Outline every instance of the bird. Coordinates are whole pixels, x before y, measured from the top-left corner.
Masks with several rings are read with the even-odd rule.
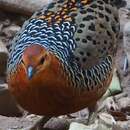
[[[12,40],[11,45],[7,68],[7,79],[10,91],[20,105],[26,110],[34,114],[48,116],[48,117],[57,116],[73,113],[87,107],[93,109],[98,100],[101,98],[106,91],[112,79],[113,72],[115,65],[115,57],[118,44],[118,39],[120,27],[118,11],[119,11],[118,5],[123,1],[121,0],[56,0],[58,1],[53,1],[45,7],[35,12],[29,20],[25,21],[21,29]]]

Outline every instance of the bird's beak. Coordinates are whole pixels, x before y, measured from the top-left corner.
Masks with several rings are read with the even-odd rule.
[[[29,81],[33,76],[34,72],[34,68],[31,66],[30,65],[27,69],[27,74]]]

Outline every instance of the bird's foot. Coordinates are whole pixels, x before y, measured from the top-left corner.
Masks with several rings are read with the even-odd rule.
[[[98,113],[97,107],[97,103],[94,103],[92,106],[88,107],[89,112],[88,119],[86,123],[86,125],[90,125],[90,124],[94,123]]]
[[[88,119],[86,123],[86,125],[90,125],[90,124],[94,123],[97,116],[97,113],[95,112],[91,112],[93,113],[89,113]]]
[[[28,130],[43,130],[44,125],[52,118],[50,117],[43,117],[37,121],[33,126],[34,127],[32,127]]]

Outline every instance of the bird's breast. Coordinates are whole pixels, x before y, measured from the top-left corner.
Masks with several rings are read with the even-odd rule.
[[[75,112],[83,108],[90,106],[91,104],[96,102],[105,92],[111,80],[112,74],[110,76],[108,81],[108,79],[104,81],[103,82],[103,83],[105,87],[100,88],[100,86],[97,87],[91,91],[84,90],[80,90],[80,88],[76,88],[69,83],[68,78],[68,77],[63,71],[60,64],[52,64],[54,65],[49,68],[51,69],[44,70],[40,72],[30,80],[28,78],[25,70],[23,66],[19,64],[17,71],[11,75],[8,82],[9,82],[9,87],[11,91],[20,105],[25,109],[32,113],[40,115],[55,116],[71,113]]]

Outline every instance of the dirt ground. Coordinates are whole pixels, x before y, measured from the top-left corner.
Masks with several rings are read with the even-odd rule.
[[[6,69],[0,68],[0,130],[20,130],[22,129],[29,130],[41,117],[34,115],[30,115],[26,112],[20,109],[19,108],[19,107],[10,94],[8,90],[6,79]],[[121,31],[119,45],[117,54],[116,59],[116,63],[118,75],[122,89],[122,93],[127,93],[129,98],[130,96],[130,68],[128,68],[125,73],[123,70],[124,61],[126,53],[124,52],[123,35],[123,28],[126,23],[130,20],[130,11],[125,8],[121,8],[120,11]],[[9,44],[12,39],[17,31],[19,31],[23,23],[29,17],[25,16],[21,16],[16,14],[13,14],[8,12],[0,11],[0,42],[6,46],[8,50],[10,46],[10,44]],[[79,116],[79,113],[74,114],[75,118],[71,119],[69,118],[71,117],[63,116],[58,118],[54,118],[49,121],[45,126],[46,128],[56,130],[67,130],[71,121],[75,120],[79,122],[83,122],[86,121],[81,119],[85,117],[89,114],[88,113],[87,109],[84,109],[81,113],[82,116]],[[6,64],[7,60],[4,58],[0,58],[1,61],[2,59],[2,62],[0,62],[0,66],[2,63],[4,67]],[[130,1],[128,1],[128,3],[127,7],[129,7],[130,9]],[[129,109],[129,115],[130,113],[130,107]]]

